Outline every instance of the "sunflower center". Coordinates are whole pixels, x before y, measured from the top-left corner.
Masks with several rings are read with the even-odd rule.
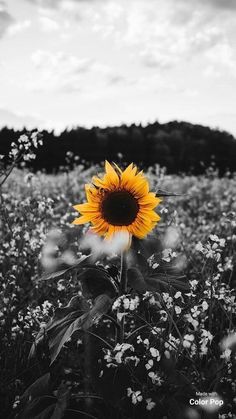
[[[139,206],[136,199],[129,192],[125,191],[116,191],[118,192],[113,192],[106,194],[102,203],[102,213],[105,220],[112,225],[119,226],[127,226],[131,224],[135,219],[139,210]]]

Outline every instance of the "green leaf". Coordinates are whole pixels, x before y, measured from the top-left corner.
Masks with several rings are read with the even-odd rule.
[[[27,404],[20,418],[23,419],[62,419],[66,410],[68,402],[69,396],[69,391],[67,387],[64,383],[61,383],[57,393],[57,399],[53,396],[45,395],[41,397],[38,397]]]
[[[158,189],[156,192],[156,196],[159,197],[176,197],[185,195],[187,194],[182,194],[170,192],[166,191],[167,190]]]
[[[46,331],[51,357],[51,364],[55,361],[63,346],[77,330],[82,330],[84,331],[90,328],[94,323],[100,319],[100,317],[108,311],[112,303],[112,299],[106,294],[102,294],[95,299],[93,307],[85,312],[81,311],[81,300],[78,296],[76,300],[71,301],[67,307],[56,309],[53,317],[43,330],[39,332],[35,343],[36,347],[44,337]],[[31,348],[31,357],[34,353],[34,349]],[[86,307],[88,310],[88,305]]]
[[[94,298],[102,294],[107,294],[111,296],[111,297],[115,297],[118,291],[111,277],[105,269],[97,267],[88,268],[78,275],[78,279],[82,286],[83,293],[86,297],[90,298]]]
[[[69,395],[70,392],[67,387],[64,383],[61,383],[61,384],[58,390],[57,397],[57,403],[54,410],[52,415],[50,419],[62,419],[63,417],[68,403]]]
[[[182,280],[186,278],[183,276],[172,276],[168,275],[160,274],[155,275],[144,278],[140,270],[136,268],[129,268],[127,271],[128,285],[133,289],[141,293],[145,293],[147,291],[154,291],[161,292],[166,290],[172,288],[183,291],[189,291],[189,284]]]
[[[77,317],[86,312],[90,310],[90,306],[86,300],[81,296],[73,296],[67,306],[59,308],[55,310],[53,318],[47,323],[46,327],[41,329],[38,334],[34,343],[31,348],[29,355],[29,358],[32,358],[35,354],[35,353],[39,346],[43,346],[47,342],[48,338],[48,331],[52,328],[59,327],[63,320],[72,313],[75,312],[77,313]]]
[[[162,251],[162,243],[160,238],[161,237],[157,236],[154,232],[147,237],[143,239],[141,239],[133,238],[132,243],[132,248],[136,254],[137,259],[139,263],[141,258],[142,265],[144,263],[145,266],[148,270],[148,266],[147,259],[152,255],[158,253]]]
[[[88,256],[83,256],[79,259],[78,259],[76,263],[71,266],[64,269],[58,271],[45,274],[40,278],[36,281],[49,280],[59,278],[65,274],[81,265],[84,265],[85,261],[86,263],[90,257],[90,255],[86,255]]]
[[[20,415],[20,419],[50,419],[56,405],[56,398],[54,397],[47,396],[43,396],[32,400],[31,402],[27,404],[23,411]]]
[[[145,279],[148,286],[148,290],[153,291],[162,291],[171,288],[185,292],[190,290],[190,288],[188,282],[181,280],[186,278],[184,277],[186,276],[173,276],[161,274],[155,276],[151,276]]]
[[[45,395],[48,393],[49,389],[50,374],[49,372],[40,377],[32,384],[26,389],[21,398],[23,402],[28,400],[30,399],[34,399],[43,395]]]
[[[137,291],[141,293],[145,293],[147,290],[147,285],[142,274],[140,270],[134,267],[135,268],[129,268],[127,271],[127,280],[128,286]]]

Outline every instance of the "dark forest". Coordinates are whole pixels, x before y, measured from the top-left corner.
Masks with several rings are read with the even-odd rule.
[[[44,145],[37,152],[37,157],[33,163],[33,170],[39,170],[44,169],[48,172],[55,172],[61,167],[66,165],[66,153],[69,151],[87,166],[104,161],[105,159],[117,161],[122,157],[123,161],[136,163],[143,167],[147,167],[156,164],[166,168],[168,173],[190,173],[199,174],[205,172],[206,168],[213,164],[219,171],[220,176],[229,171],[233,173],[236,169],[236,140],[232,135],[224,131],[210,129],[209,127],[174,121],[163,124],[157,122],[145,126],[133,124],[129,126],[125,125],[104,128],[94,127],[90,129],[79,127],[64,131],[57,137],[54,132],[41,131]],[[27,132],[25,128],[19,132],[5,127],[0,130],[0,154],[7,155],[12,142],[16,142],[20,135]]]

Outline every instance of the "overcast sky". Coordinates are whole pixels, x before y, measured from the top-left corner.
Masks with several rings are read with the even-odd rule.
[[[20,127],[24,124],[28,127],[54,128],[58,131],[74,125],[89,126],[97,125],[102,126],[136,122],[145,124],[157,120],[161,122],[177,119],[224,129],[236,135],[236,0],[6,0],[0,1],[0,125]]]

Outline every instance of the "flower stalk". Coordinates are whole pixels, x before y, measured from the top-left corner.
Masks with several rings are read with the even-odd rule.
[[[119,292],[120,296],[126,294],[127,290],[127,252],[125,251],[124,250],[121,254],[121,262],[120,279],[120,287]]]
[[[127,292],[127,252],[125,251],[124,250],[121,254],[121,264],[120,275],[120,279],[119,296],[125,295]],[[125,314],[120,321],[120,327],[118,335],[118,342],[121,343],[124,341],[125,327]]]

